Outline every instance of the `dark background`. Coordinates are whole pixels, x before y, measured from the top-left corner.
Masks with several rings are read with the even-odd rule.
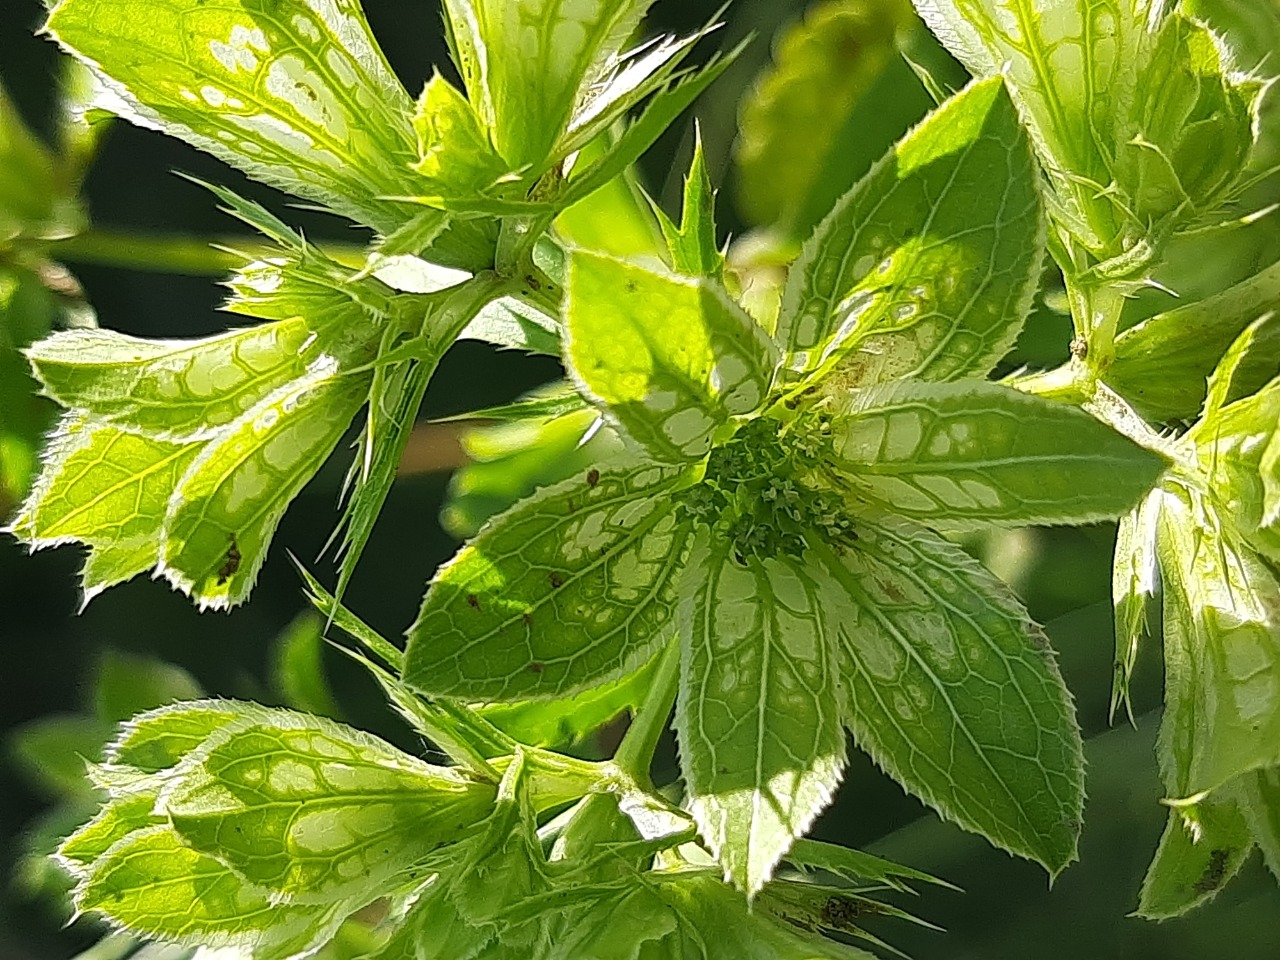
[[[1222,960],[1280,957],[1280,894],[1256,858],[1213,904],[1186,920],[1155,924],[1127,917],[1164,822],[1153,752],[1156,714],[1108,732],[1106,711],[1113,642],[1107,597],[1112,528],[1009,533],[977,547],[1020,590],[1037,618],[1047,622],[1078,704],[1089,747],[1089,801],[1081,862],[1067,871],[1050,893],[1044,873],[936,820],[858,755],[836,803],[818,824],[818,836],[873,848],[963,886],[965,894],[929,889],[909,907],[950,932],[943,934],[886,924],[877,931],[919,958],[1128,958]],[[63,548],[28,557],[9,537],[0,538],[0,736],[48,713],[81,711],[103,650],[128,651],[182,664],[213,695],[271,699],[265,675],[273,639],[305,605],[285,549],[308,561],[316,556],[334,525],[344,457],[335,457],[291,507],[282,524],[251,603],[231,614],[198,614],[184,598],[146,577],[108,591],[77,617],[77,549]],[[316,239],[365,240],[338,221],[285,208],[280,196],[171,138],[115,124],[86,185],[95,225],[218,235],[235,230],[206,191],[170,173],[182,170],[268,203]],[[447,478],[441,474],[397,481],[347,597],[350,606],[387,636],[397,636],[412,621],[429,575],[457,547],[436,522]],[[222,289],[213,281],[72,264],[104,326],[143,336],[195,336],[223,330]],[[101,932],[85,923],[61,931],[58,911],[5,882],[24,827],[48,802],[33,783],[0,755],[0,959],[60,960],[91,944]],[[462,343],[449,355],[433,382],[423,415],[438,416],[502,401],[557,375],[557,365]],[[769,52],[769,40],[804,4],[743,0],[730,11],[722,46],[754,30],[759,36],[744,58],[694,110],[702,121],[715,179],[723,182],[739,96]],[[0,73],[29,121],[39,130],[52,110],[57,51],[32,35],[44,16],[37,0],[2,0]],[[365,0],[370,21],[409,91],[418,91],[432,64],[446,65],[437,7],[428,0]],[[326,661],[345,719],[417,750],[358,670],[332,656]],[[648,182],[668,203],[689,147],[688,117],[645,159]],[[657,2],[650,20],[655,29],[690,29],[710,16],[718,2]],[[1066,349],[1063,328],[1046,316],[1023,346],[1038,356]],[[1139,713],[1159,707],[1159,666],[1147,650],[1138,686]],[[742,232],[729,203],[722,199],[719,214],[724,234]]]

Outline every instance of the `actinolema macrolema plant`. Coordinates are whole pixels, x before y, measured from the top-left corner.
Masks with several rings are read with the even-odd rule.
[[[560,214],[619,178],[732,59],[685,67],[695,36],[629,48],[646,0],[444,0],[449,46],[464,89],[435,74],[415,103],[393,77],[353,0],[61,0],[47,32],[99,76],[102,107],[194,143],[256,177],[374,231],[363,270],[333,261],[264,209],[217,189],[224,204],[279,246],[232,276],[229,309],[265,322],[198,342],[144,341],[98,329],[57,333],[28,350],[35,376],[67,410],[11,532],[34,546],[86,543],[85,597],[150,569],[205,607],[227,608],[246,599],[281,514],[363,409],[364,427],[350,478],[336,597],[308,576],[309,589],[403,716],[450,759],[434,766],[332,720],[226,700],[179,703],[134,718],[90,774],[110,799],[58,852],[78,880],[76,906],[156,941],[241,948],[260,960],[298,956],[325,944],[351,915],[377,902],[382,957],[867,957],[828,935],[869,938],[855,918],[894,910],[868,897],[926,875],[802,836],[841,782],[848,732],[893,778],[944,816],[1056,874],[1075,858],[1085,788],[1078,725],[1045,636],[1009,589],[947,537],[989,525],[1071,524],[1123,518],[1116,571],[1121,685],[1161,572],[1169,704],[1160,749],[1173,814],[1143,894],[1142,912],[1169,916],[1213,894],[1256,844],[1280,868],[1280,448],[1273,315],[1216,309],[1234,329],[1216,349],[1175,310],[1117,337],[1124,298],[1149,280],[1173,237],[1238,217],[1261,83],[1234,74],[1220,41],[1192,17],[1143,0],[918,0],[920,14],[976,77],[908,134],[822,219],[789,269],[777,309],[744,310],[716,240],[712,188],[696,151],[678,225],[658,212],[667,250],[625,260],[576,245]],[[459,336],[561,356],[574,389],[505,409],[503,416],[569,417],[620,438],[597,463],[496,515],[434,578],[403,651],[366,628],[340,599],[387,491],[435,363]],[[1077,333],[1073,361],[1051,372],[987,380],[1023,328],[1049,250],[1062,273]],[[1186,380],[1193,407],[1144,420],[1112,385],[1162,378],[1160,349],[1193,353],[1213,374],[1201,420],[1181,437],[1151,428],[1196,414],[1204,384]],[[564,722],[584,729],[627,707],[635,716],[612,760],[588,763],[543,747]],[[674,705],[682,780],[655,786],[650,761]],[[524,743],[502,728],[517,711]]]

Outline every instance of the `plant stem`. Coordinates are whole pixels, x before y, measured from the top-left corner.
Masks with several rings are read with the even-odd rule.
[[[1076,335],[1085,345],[1084,364],[1080,372],[1084,374],[1082,386],[1086,396],[1092,393],[1092,384],[1110,367],[1115,355],[1115,340],[1125,297],[1113,284],[1080,284],[1067,277],[1066,288]]]
[[[48,255],[58,260],[128,269],[197,276],[222,276],[243,265],[245,257],[222,248],[237,250],[252,257],[278,255],[278,248],[257,238],[244,236],[196,237],[178,234],[154,234],[95,228],[74,236],[51,242],[45,247]],[[343,244],[319,245],[328,256],[342,263],[357,266],[364,261],[364,248]]]
[[[614,757],[614,764],[623,773],[631,777],[642,788],[652,790],[650,771],[653,756],[668,719],[677,695],[680,664],[680,644],[674,638],[662,653],[645,699],[636,713]]]

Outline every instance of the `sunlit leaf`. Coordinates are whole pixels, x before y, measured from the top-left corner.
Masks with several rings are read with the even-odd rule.
[[[560,747],[577,743],[605,724],[642,703],[652,678],[654,660],[637,670],[613,681],[596,686],[564,699],[496,703],[479,707],[478,712],[487,720],[521,743],[533,746]]]
[[[496,152],[471,104],[438,72],[428,80],[419,98],[413,124],[418,136],[419,161],[413,167],[431,184],[425,189],[442,191],[446,196],[467,196],[479,193],[492,186],[507,170],[507,164]]]
[[[693,156],[684,183],[682,218],[679,227],[654,203],[653,210],[667,245],[672,264],[677,273],[691,276],[720,276],[723,270],[724,258],[717,243],[715,212],[715,193],[708,175],[700,131],[696,138]]]
[[[998,846],[1041,863],[1054,876],[1075,858],[1083,801],[1083,750],[1070,699],[1047,639],[1006,586],[955,546],[906,520],[865,515],[860,518],[856,543],[822,547],[815,551],[828,579],[820,596],[821,609],[840,651],[844,718],[857,742],[893,777],[948,818],[986,837]]]
[[[161,534],[170,496],[199,453],[199,444],[166,441],[124,431],[74,412],[66,414],[45,450],[41,475],[10,529],[38,549],[76,540],[92,547],[83,578],[85,603],[106,587],[129,579],[157,564],[161,547]]]
[[[586,252],[575,252],[571,258],[566,307],[566,354],[574,377],[609,417],[656,459],[676,464],[696,459],[708,453],[714,431],[731,417],[751,413],[762,404],[772,380],[775,359],[773,348],[763,330],[714,283],[657,273],[637,265]]]
[[[1183,488],[1167,484],[1162,488],[1157,545],[1162,580],[1166,707],[1157,748],[1167,794],[1175,799],[1190,798],[1225,784],[1244,772],[1280,764],[1280,592],[1280,581],[1268,565],[1240,541],[1239,535],[1200,497]]]
[[[129,833],[102,855],[76,892],[76,907],[83,912],[99,911],[136,934],[191,946],[232,946],[254,949],[255,957],[283,959],[329,940],[346,913],[332,906],[280,904],[270,892],[248,883],[217,860],[183,845],[169,827],[157,826]]]
[[[1121,516],[1154,482],[1167,464],[1161,456],[1149,451],[1075,407],[1046,400],[981,380],[946,384],[910,382],[869,389],[849,397],[846,412],[832,419],[834,462],[850,489],[908,517],[952,526],[1084,523]]]
[[[845,739],[839,713],[836,639],[820,608],[825,600],[806,566],[788,558],[749,560],[744,567],[731,559],[731,543],[702,533],[690,555],[681,603],[682,661],[680,697],[676,723],[689,804],[706,844],[722,865],[727,878],[752,897],[760,891],[795,838],[804,834],[833,796],[845,764]]]
[[[452,769],[430,766],[369,735],[314,716],[257,708],[219,731],[184,760],[160,806],[186,844],[233,867],[245,880],[302,902],[330,902],[345,897],[375,898],[389,879],[444,844],[465,836],[487,813],[494,799],[494,785],[469,780]]]
[[[355,0],[235,0],[210,7],[201,0],[177,0],[159,5],[138,0],[64,0],[53,10],[47,29],[58,42],[100,74],[106,95],[101,104],[137,124],[175,135],[272,185],[324,205],[387,234],[404,219],[400,206],[382,198],[412,193],[409,166],[416,157],[412,102],[386,62]]]
[[[196,700],[160,707],[134,717],[122,726],[120,734],[107,748],[105,756],[108,762],[136,768],[149,774],[170,769],[218,730],[244,716],[243,705],[223,700]]]
[[[680,477],[650,465],[623,471],[593,470],[541,491],[497,517],[435,577],[409,636],[404,675],[407,684],[426,693],[484,702],[560,697],[629,672],[650,658],[672,633],[677,577],[685,552],[686,527],[675,518],[669,498]]]
[[[46,393],[65,407],[92,410],[97,418],[124,424],[151,437],[186,441],[207,438],[276,389],[301,376],[332,347],[316,333],[314,319],[297,316],[196,340],[145,340],[102,329],[69,330],[52,335],[28,348],[27,356]]]
[[[158,791],[143,791],[110,801],[87,823],[81,826],[58,847],[56,856],[59,863],[78,876],[85,876],[114,844],[135,831],[144,830],[163,824],[165,820],[154,813]]]
[[[205,608],[224,609],[244,601],[254,584],[275,529],[289,503],[307,483],[344,434],[357,408],[367,399],[368,379],[363,376],[343,376],[329,365],[317,364],[312,371],[279,389],[245,412],[227,431],[202,448],[172,492],[164,525],[164,541],[159,573]]]
[[[1027,315],[1039,277],[1044,232],[1034,157],[1009,97],[999,79],[973,84],[943,104],[871,169],[818,226],[789,275],[776,333],[793,376],[804,377],[823,369],[832,390],[907,377],[940,380],[986,374],[1011,347]]]
[[[640,20],[651,0],[627,0],[621,3],[570,4],[556,0],[445,0],[451,49],[473,105],[492,135],[495,147],[513,168],[542,164],[568,125],[587,88],[599,81]]]

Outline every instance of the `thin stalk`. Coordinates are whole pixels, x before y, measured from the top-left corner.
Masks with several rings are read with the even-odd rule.
[[[1112,284],[1093,285],[1076,283],[1067,277],[1066,289],[1077,339],[1083,343],[1080,371],[1085,381],[1082,385],[1086,395],[1092,393],[1092,384],[1107,371],[1114,359],[1117,331],[1125,299],[1124,295]]]
[[[664,731],[677,695],[680,665],[680,644],[673,639],[662,654],[645,699],[624,736],[614,757],[614,765],[644,789],[651,790],[650,768],[658,742]]]
[[[144,233],[94,228],[83,233],[49,243],[45,249],[49,256],[59,260],[127,269],[195,276],[222,276],[243,265],[244,257],[223,248],[240,251],[250,257],[279,255],[278,248],[257,238],[244,236],[197,237],[179,234]],[[341,263],[357,266],[364,262],[364,248],[345,244],[317,245],[327,255]]]

